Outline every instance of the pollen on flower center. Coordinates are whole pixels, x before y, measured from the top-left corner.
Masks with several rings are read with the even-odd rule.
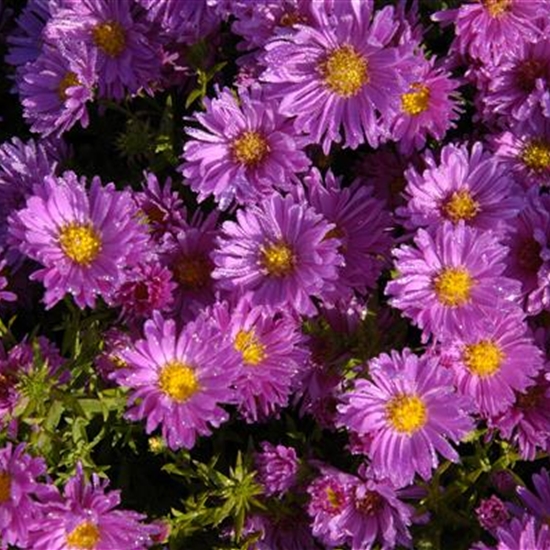
[[[445,268],[434,280],[434,289],[440,303],[446,306],[453,307],[461,306],[469,301],[472,287],[474,283],[473,279],[465,269],[459,268]]]
[[[81,84],[75,72],[69,71],[65,75],[60,82],[58,86],[58,95],[61,100],[64,101],[67,99],[67,89],[73,86],[77,86]]]
[[[419,83],[412,83],[411,87],[413,91],[408,92],[401,95],[401,105],[402,111],[411,116],[417,116],[428,109],[430,97],[430,89],[425,84]]]
[[[72,222],[62,227],[59,234],[59,243],[64,253],[77,264],[87,266],[95,260],[100,252],[102,245],[101,240],[98,234],[90,223],[82,224],[76,222]]]
[[[504,354],[497,344],[489,340],[483,340],[475,344],[465,346],[463,354],[463,360],[468,369],[474,374],[481,377],[491,376],[499,370],[502,364],[504,358]]]
[[[541,172],[550,169],[550,142],[540,139],[529,140],[522,149],[519,156],[522,162],[529,168],[537,172]]]
[[[1,504],[9,500],[11,496],[11,479],[10,475],[6,472],[0,472],[0,504]]]
[[[512,4],[512,0],[482,0],[483,5],[484,5],[491,16],[497,18],[508,12]]]
[[[96,46],[102,50],[106,54],[111,57],[118,57],[124,50],[126,46],[126,33],[121,24],[116,21],[112,20],[104,23],[101,23],[93,27],[92,32],[93,39]]]
[[[386,409],[387,417],[395,430],[401,433],[405,433],[410,435],[422,428],[425,424],[427,420],[427,413],[425,404],[418,396],[414,395],[401,394],[395,397],[387,404]]]
[[[368,491],[365,495],[360,498],[356,498],[355,503],[355,508],[365,516],[370,516],[375,515],[379,512],[383,505],[383,499],[377,492],[373,491]]]
[[[231,150],[234,157],[237,162],[247,167],[254,167],[261,163],[261,162],[269,152],[270,148],[265,138],[258,132],[249,130],[244,132],[235,139],[231,145]]]
[[[535,89],[537,80],[546,77],[546,66],[542,61],[535,59],[528,59],[520,62],[520,64],[516,66],[515,82],[519,89],[527,93],[531,92]]]
[[[475,200],[467,189],[464,189],[453,193],[449,199],[444,204],[442,208],[443,214],[445,217],[454,223],[457,223],[461,220],[470,220],[476,216],[480,209],[479,203]]]
[[[330,53],[326,59],[320,64],[319,69],[325,83],[330,90],[341,97],[347,98],[355,96],[365,84],[369,81],[367,60],[350,45],[344,45]]]
[[[194,394],[198,391],[199,387],[198,381],[195,375],[194,370],[185,364],[178,361],[171,361],[162,367],[159,377],[159,386],[162,391],[174,400],[180,402],[185,402]]]
[[[263,248],[261,252],[262,257],[261,260],[263,265],[271,276],[278,277],[284,277],[293,271],[295,262],[294,254],[289,246],[282,242],[269,245]]]
[[[178,259],[172,269],[175,278],[178,283],[187,289],[194,290],[198,290],[206,286],[210,280],[213,267],[211,260],[206,255],[199,255],[195,256],[183,256]]]
[[[528,238],[523,240],[517,250],[517,261],[520,268],[532,274],[536,274],[543,264],[543,260],[541,257],[541,252],[542,248],[539,242],[532,238]]]
[[[248,331],[240,330],[235,337],[234,347],[237,351],[241,352],[245,365],[250,365],[254,366],[259,364],[266,357],[265,346],[261,343],[253,330]]]
[[[337,490],[329,486],[325,490],[327,501],[330,506],[330,512],[338,512],[342,507],[345,501],[345,496],[342,490]]]
[[[100,532],[97,526],[93,523],[89,521],[85,521],[81,523],[66,536],[67,547],[82,550],[94,550],[100,539]]]

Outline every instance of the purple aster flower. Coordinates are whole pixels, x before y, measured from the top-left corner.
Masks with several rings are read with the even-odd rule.
[[[266,418],[288,404],[290,395],[297,385],[297,376],[304,366],[308,355],[304,343],[300,327],[294,318],[283,311],[279,311],[263,306],[251,306],[251,295],[245,295],[231,312],[226,305],[215,308],[218,330],[223,334],[228,334],[239,363],[241,367],[234,381],[238,396],[238,410],[248,422],[255,422]]]
[[[278,102],[266,99],[260,87],[253,87],[249,91],[241,89],[238,100],[229,89],[223,89],[214,100],[205,99],[206,113],[196,113],[195,118],[202,128],[187,127],[186,131],[191,138],[184,146],[183,163],[179,168],[194,191],[199,192],[199,202],[212,194],[223,210],[234,199],[240,203],[256,202],[272,194],[274,188],[290,189],[296,180],[296,174],[308,169],[310,161],[302,150],[304,140],[296,136],[291,123],[279,113]]]
[[[434,58],[430,61],[426,61],[419,72],[416,80],[409,85],[409,89],[401,94],[401,102],[400,109],[391,125],[391,133],[399,148],[403,153],[408,154],[417,149],[422,149],[426,143],[426,139],[429,135],[438,141],[442,141],[447,131],[455,126],[455,122],[459,118],[461,110],[457,102],[459,97],[456,90],[459,85],[458,80],[453,80],[443,68],[434,68]]]
[[[27,548],[30,523],[36,519],[40,522],[43,517],[43,512],[37,499],[49,497],[51,488],[37,480],[46,474],[46,464],[42,458],[35,458],[25,453],[25,444],[20,444],[15,447],[9,443],[0,450],[0,547],[5,548],[9,545],[23,548]]]
[[[544,467],[538,474],[533,474],[532,481],[536,494],[522,486],[518,486],[517,493],[521,501],[527,508],[530,513],[543,523],[547,523],[550,519],[550,475]]]
[[[137,7],[128,2],[121,2],[117,0],[80,0],[82,1],[65,3],[62,8],[56,11],[45,31],[47,39],[54,44],[71,42],[80,44],[85,49],[92,49],[95,53],[94,71],[96,72],[100,96],[122,99],[126,91],[135,95],[141,88],[149,91],[152,83],[160,77],[161,57],[160,45],[150,29],[150,25],[141,20]]]
[[[113,301],[122,307],[122,312],[125,317],[130,319],[150,317],[155,310],[161,312],[168,309],[173,300],[172,293],[176,286],[172,279],[172,273],[165,267],[158,264],[158,259],[153,259],[145,263],[141,263],[124,274],[124,281],[117,290]]]
[[[521,282],[525,311],[530,315],[534,315],[550,306],[550,195],[539,195],[536,188],[527,194],[526,205],[515,219],[506,243],[510,250],[507,258],[507,266],[506,275]]]
[[[162,239],[163,235],[168,232],[175,232],[186,226],[185,221],[185,217],[186,211],[183,204],[183,201],[177,192],[172,190],[172,182],[169,177],[162,186],[159,182],[155,174],[148,172],[144,172],[144,177],[143,190],[134,194],[134,197],[140,209],[145,214],[150,231],[152,235],[157,241]]]
[[[536,521],[534,517],[527,515],[520,519],[514,518],[508,526],[499,528],[497,532],[498,543],[497,550],[550,550],[550,527],[547,525],[539,525]]]
[[[376,282],[387,260],[392,242],[390,232],[392,225],[391,217],[384,207],[384,203],[373,196],[372,188],[357,181],[348,187],[342,187],[341,180],[328,171],[324,179],[316,168],[304,179],[307,202],[335,226],[329,234],[340,239],[341,243],[339,250],[344,259],[344,264],[340,269],[336,283],[335,298],[349,298],[350,293],[354,290],[362,294],[376,286]]]
[[[191,45],[202,40],[217,29],[221,20],[214,9],[209,8],[207,0],[195,0],[191,2],[183,2],[179,0],[136,0],[146,11],[147,19],[160,25],[163,31],[173,40]]]
[[[506,131],[492,139],[492,143],[495,150],[495,154],[505,168],[512,171],[516,180],[526,189],[532,186],[550,186],[550,119],[541,117],[535,117],[526,124],[515,126],[512,131]]]
[[[16,19],[16,30],[9,35],[7,40],[9,47],[8,53],[5,58],[7,63],[18,68],[23,67],[26,63],[35,61],[42,51],[43,41],[43,32],[46,24],[51,17],[51,8],[56,6],[60,0],[28,0],[23,9]]]
[[[85,49],[74,52],[75,44],[66,44],[57,49],[45,47],[40,55],[34,62],[26,64],[21,70],[18,82],[18,89],[24,110],[24,117],[31,126],[31,131],[47,136],[53,133],[59,135],[68,130],[78,122],[83,127],[87,127],[89,121],[86,105],[93,97],[93,89],[96,80],[94,52]]]
[[[232,24],[231,29],[233,33],[243,37],[244,41],[237,46],[241,50],[254,50],[258,48],[263,48],[268,39],[276,35],[292,33],[296,25],[309,24],[312,18],[311,11],[313,3],[308,0],[259,0],[252,5],[248,2],[233,2],[232,14],[235,19]]]
[[[534,383],[534,378],[543,365],[543,355],[530,336],[521,310],[517,307],[518,311],[505,314],[498,312],[481,320],[471,332],[461,328],[455,333],[452,341],[441,346],[454,358],[453,364],[457,389],[461,393],[472,398],[478,411],[484,416],[493,416],[510,407],[516,399],[515,391],[522,393]]]
[[[490,229],[499,233],[509,230],[511,220],[516,217],[523,204],[521,193],[508,171],[488,152],[484,150],[481,143],[476,142],[470,150],[467,146],[458,146],[450,144],[442,148],[439,164],[429,152],[425,155],[426,169],[421,173],[412,167],[406,171],[407,185],[405,192],[408,202],[406,207],[398,210],[398,213],[406,218],[406,224],[409,228],[426,227],[433,229],[439,226],[446,220],[456,224],[462,220],[465,224],[482,229]]]
[[[106,491],[108,480],[100,480],[96,473],[92,475],[91,483],[85,480],[80,464],[76,473],[64,486],[63,496],[59,495],[45,503],[42,508],[43,516],[31,526],[30,540],[33,550],[71,550],[76,549],[99,550],[127,549],[144,550],[153,545],[152,536],[158,532],[158,527],[141,523],[145,516],[133,511],[115,509],[120,505],[120,490]]]
[[[219,284],[213,278],[214,263],[211,257],[219,231],[216,227],[219,213],[215,210],[207,216],[195,215],[193,219],[183,227],[166,236],[163,240],[160,255],[161,260],[171,271],[176,285],[173,291],[174,300],[173,309],[176,317],[182,320],[186,320],[196,316],[203,307],[214,303]]]
[[[280,496],[284,494],[296,484],[299,466],[299,462],[296,452],[294,448],[281,445],[273,445],[265,441],[261,443],[262,451],[255,456],[255,463],[258,474],[258,479],[264,489],[266,496]]]
[[[475,509],[477,518],[481,526],[488,531],[493,532],[499,527],[504,525],[510,519],[510,514],[506,506],[502,500],[495,495],[493,495],[489,498],[481,500],[479,507]]]
[[[337,249],[341,241],[328,234],[335,227],[313,210],[289,196],[285,198],[276,194],[261,204],[237,211],[237,222],[230,221],[223,223],[223,233],[218,242],[218,247],[213,256],[216,266],[212,276],[220,280],[220,285],[235,292],[252,291],[252,303],[263,305],[289,307],[301,314],[310,315],[316,313],[312,297],[323,299],[333,288],[332,282],[337,278],[337,270],[342,261]]]
[[[44,177],[55,173],[57,163],[48,149],[45,142],[37,142],[31,139],[26,143],[15,137],[9,142],[5,142],[0,145],[0,246],[6,246],[7,226],[7,217],[15,211],[25,206],[26,197],[30,195],[35,184],[41,184]]]
[[[550,382],[541,374],[534,383],[523,393],[518,393],[514,405],[497,417],[490,419],[489,426],[499,430],[501,437],[509,441],[517,447],[524,460],[535,460],[538,450],[550,450]]]
[[[322,476],[314,480],[307,490],[310,496],[308,512],[313,519],[313,534],[329,547],[347,543],[352,550],[361,550],[373,547],[377,542],[384,548],[393,548],[397,545],[410,546],[411,538],[408,528],[412,522],[413,508],[400,500],[395,487],[389,480],[362,479],[331,468],[321,468]]]
[[[534,43],[527,43],[523,42],[516,52],[508,52],[498,65],[487,68],[488,83],[486,92],[483,98],[487,118],[492,119],[500,117],[501,125],[505,128],[509,127],[515,122],[525,122],[539,116],[550,117],[550,39],[546,38]]]
[[[423,479],[427,480],[438,463],[436,451],[451,461],[458,462],[459,456],[448,440],[458,443],[473,427],[472,421],[466,413],[466,401],[456,394],[451,373],[442,368],[438,360],[430,356],[417,357],[406,348],[401,355],[394,351],[391,356],[383,354],[369,363],[371,380],[357,379],[352,389],[342,395],[342,403],[338,408],[340,415],[340,425],[353,432],[373,435],[370,447],[371,468],[375,476],[390,479],[398,488],[407,485],[413,481],[415,473],[419,473]]]
[[[411,48],[397,48],[391,44],[400,23],[395,20],[392,6],[373,13],[371,1],[359,2],[344,0],[334,3],[316,2],[311,5],[311,25],[299,25],[294,33],[276,36],[266,44],[263,62],[267,68],[261,78],[269,84],[270,93],[281,100],[281,113],[295,118],[295,129],[309,135],[310,141],[321,144],[324,152],[328,153],[332,142],[340,142],[344,131],[346,147],[356,148],[366,141],[375,148],[381,137],[386,137],[385,125],[380,121],[379,114],[383,116],[391,109],[396,109],[402,93],[408,90]]]
[[[425,340],[431,334],[441,337],[446,334],[451,336],[461,329],[471,334],[477,321],[497,311],[509,311],[516,308],[520,295],[520,282],[503,276],[505,258],[509,250],[498,242],[492,233],[468,227],[462,222],[456,225],[446,222],[431,235],[423,229],[419,229],[414,239],[416,247],[405,245],[394,251],[398,276],[387,284],[386,293],[392,297],[390,304],[399,309],[423,331]]]
[[[60,178],[46,177],[39,193],[27,199],[27,207],[12,215],[10,230],[14,239],[23,253],[42,264],[43,268],[32,274],[31,278],[42,282],[46,290],[44,301],[48,309],[68,294],[72,294],[79,308],[94,307],[97,294],[109,301],[122,278],[124,268],[133,266],[143,258],[148,240],[144,225],[138,221],[136,208],[129,193],[116,191],[112,183],[104,187],[97,176],[93,178],[89,192],[85,187],[85,178],[80,179],[72,172],[67,172]]]
[[[128,367],[116,371],[113,376],[117,383],[130,388],[130,402],[132,406],[126,416],[133,421],[146,418],[146,430],[149,434],[161,424],[163,438],[171,449],[192,448],[198,436],[211,434],[211,427],[217,427],[228,419],[228,413],[218,405],[236,401],[232,385],[239,368],[234,355],[228,348],[230,344],[208,320],[210,313],[207,309],[203,317],[187,324],[184,330],[177,333],[174,320],[165,320],[155,311],[153,319],[146,322],[144,328],[145,338],[136,342],[133,349],[123,351],[121,355]]]
[[[467,54],[474,58],[488,62],[498,60],[503,53],[513,51],[522,43],[526,41],[534,41],[542,34],[536,23],[537,17],[542,14],[545,2],[526,2],[522,0],[482,0],[478,2],[463,3],[458,9],[440,11],[432,15],[432,20],[446,23],[455,22],[455,40],[453,44],[460,54]]]

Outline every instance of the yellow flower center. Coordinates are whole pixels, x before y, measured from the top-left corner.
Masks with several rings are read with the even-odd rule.
[[[159,383],[160,389],[174,400],[178,402],[185,402],[194,394],[198,391],[199,387],[198,381],[193,369],[186,365],[178,361],[173,361],[166,364],[162,369],[159,376]]]
[[[58,95],[61,100],[65,101],[68,97],[66,92],[68,88],[73,86],[77,86],[81,84],[75,72],[69,71],[65,75],[59,83],[58,88]]]
[[[530,169],[537,172],[541,172],[550,168],[550,143],[540,139],[535,139],[528,142],[521,151],[520,156],[521,161]]]
[[[468,369],[474,374],[480,377],[484,377],[491,376],[500,369],[502,362],[504,358],[504,354],[498,346],[493,342],[489,340],[483,340],[475,344],[465,346],[463,354],[463,360]]]
[[[11,498],[11,479],[10,475],[6,472],[0,472],[0,504],[1,504],[7,501]]]
[[[255,131],[246,131],[234,140],[231,146],[231,150],[234,157],[237,162],[247,167],[254,167],[261,163],[270,150],[268,143],[262,135]]]
[[[501,16],[506,13],[510,8],[513,0],[482,0],[482,4],[485,6],[491,17],[497,18]]]
[[[184,256],[180,257],[172,268],[174,277],[179,284],[185,288],[191,290],[198,290],[206,286],[209,282],[213,266],[211,261],[206,255],[199,255],[194,257],[190,256]]]
[[[465,269],[459,268],[446,268],[434,279],[434,286],[435,292],[440,303],[446,306],[451,307],[461,306],[469,301],[472,287],[474,282],[470,275]]]
[[[68,548],[75,548],[81,550],[93,550],[100,539],[100,532],[97,526],[93,523],[89,521],[84,521],[77,526],[71,533],[67,535],[66,541]]]
[[[345,45],[333,51],[320,65],[319,69],[326,85],[330,90],[341,97],[348,98],[355,96],[365,84],[369,82],[368,69],[368,61],[350,45]]]
[[[480,206],[478,202],[472,198],[472,196],[468,190],[465,189],[452,193],[452,195],[443,206],[443,214],[446,218],[454,223],[457,223],[461,220],[470,220],[476,216],[480,210]]]
[[[121,24],[116,21],[112,20],[96,25],[92,30],[93,40],[97,47],[103,51],[107,55],[111,57],[117,57],[125,50],[126,44],[126,33]]]
[[[427,110],[429,106],[430,95],[430,91],[428,87],[421,83],[413,83],[411,86],[412,91],[401,95],[401,105],[402,111],[411,116],[416,116]]]
[[[344,494],[340,492],[335,491],[332,487],[326,487],[326,494],[327,500],[330,505],[334,511],[339,511],[343,505],[345,500]]]
[[[102,244],[98,234],[90,223],[82,224],[76,222],[72,222],[62,227],[59,234],[59,239],[60,245],[65,255],[77,264],[87,266],[95,260],[100,252]]]
[[[418,396],[414,395],[401,394],[396,396],[387,404],[386,409],[387,417],[393,427],[397,432],[409,434],[410,435],[419,430],[424,426],[427,420],[427,413],[425,404]]]
[[[247,331],[240,330],[235,337],[234,347],[237,351],[241,352],[245,365],[250,365],[254,366],[259,364],[266,356],[265,347],[259,340],[253,330]]]
[[[284,243],[280,242],[264,247],[262,251],[262,263],[270,275],[276,277],[284,277],[293,271],[295,263],[295,259],[292,251],[290,247]]]

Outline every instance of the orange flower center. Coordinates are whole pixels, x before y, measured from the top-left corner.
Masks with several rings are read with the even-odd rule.
[[[96,25],[92,30],[93,40],[97,47],[103,51],[107,55],[114,58],[119,56],[126,49],[126,33],[121,24],[116,21],[112,20]]]
[[[472,196],[468,190],[464,189],[453,193],[444,205],[442,209],[445,217],[454,223],[457,223],[461,220],[470,220],[476,216],[480,210],[480,206],[478,202],[472,198]]]
[[[497,18],[502,16],[510,10],[512,4],[512,0],[482,0],[482,4],[484,5],[491,17]]]
[[[541,139],[534,139],[527,142],[520,153],[520,159],[528,168],[536,172],[541,172],[550,169],[550,143]]]
[[[198,290],[206,286],[209,282],[213,266],[211,261],[206,255],[200,255],[196,256],[184,256],[180,257],[172,268],[173,274],[177,282],[185,288],[191,290]]]
[[[66,538],[67,547],[82,550],[94,550],[100,539],[100,532],[97,526],[93,523],[89,521],[84,521],[77,526]]]
[[[261,163],[270,150],[269,146],[266,140],[259,132],[253,131],[246,131],[234,140],[231,146],[232,154],[237,162],[247,167],[254,167]]]
[[[261,252],[262,256],[262,263],[270,275],[276,277],[283,277],[289,274],[294,270],[295,262],[295,257],[290,247],[282,242],[269,245],[263,248]]]
[[[77,86],[81,84],[75,72],[69,71],[65,75],[58,85],[58,95],[61,100],[64,101],[67,99],[67,89],[73,86]]]
[[[8,501],[11,497],[11,476],[6,472],[0,472],[0,504]]]

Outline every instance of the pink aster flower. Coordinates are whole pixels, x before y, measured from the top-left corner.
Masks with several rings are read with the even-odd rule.
[[[281,445],[273,445],[266,441],[261,444],[262,450],[255,457],[255,463],[258,474],[258,480],[264,488],[266,496],[283,495],[296,484],[299,466],[299,462],[296,452],[294,448]]]
[[[526,2],[522,0],[482,0],[464,3],[457,9],[440,11],[431,16],[433,20],[445,23],[455,22],[455,40],[453,44],[460,54],[467,54],[474,58],[482,60],[486,62],[498,60],[503,53],[513,51],[522,43],[526,41],[533,42],[542,34],[535,21],[544,8],[545,1],[541,2]]]
[[[120,490],[106,491],[108,480],[100,480],[96,473],[92,475],[91,483],[85,480],[81,466],[79,464],[76,474],[66,482],[62,496],[58,494],[42,506],[43,516],[31,525],[30,542],[34,550],[68,550],[79,549],[102,550],[126,549],[145,550],[153,545],[152,536],[157,533],[158,527],[142,523],[146,516],[133,511],[115,509],[120,505]]]
[[[534,315],[550,306],[550,195],[539,195],[537,188],[528,193],[525,206],[515,219],[510,233],[506,242],[510,250],[507,259],[507,275],[521,282],[525,311],[530,315]]]
[[[335,283],[336,289],[334,293],[336,298],[348,298],[353,290],[363,294],[376,286],[376,282],[387,260],[392,242],[391,233],[392,221],[389,213],[384,207],[384,203],[373,196],[373,189],[358,181],[347,187],[343,187],[340,178],[336,178],[330,170],[323,179],[318,169],[313,169],[304,179],[304,186],[307,200],[309,204],[335,226],[330,233],[339,238],[341,242],[339,250],[344,259],[344,264],[339,270],[339,277]]]
[[[215,302],[216,294],[219,289],[219,284],[213,277],[214,264],[212,257],[219,231],[216,224],[220,213],[215,210],[208,215],[203,217],[200,212],[193,219],[164,237],[161,250],[159,255],[162,262],[172,273],[175,286],[172,292],[174,298],[173,309],[175,316],[182,320],[188,320],[197,315],[202,308]]]
[[[228,88],[220,91],[215,99],[205,99],[206,113],[196,113],[195,118],[202,128],[187,127],[186,131],[191,138],[184,146],[183,161],[180,169],[194,191],[199,192],[199,202],[212,194],[223,210],[234,199],[240,203],[251,203],[269,196],[275,188],[289,189],[296,180],[296,174],[304,171],[309,167],[310,161],[302,150],[304,140],[297,136],[290,122],[280,114],[277,101],[266,99],[260,87],[253,87],[248,91],[241,88],[238,100]]]
[[[492,119],[499,117],[502,126],[506,128],[516,122],[525,122],[535,117],[550,117],[550,39],[544,38],[535,43],[520,43],[520,47],[514,52],[508,52],[498,65],[487,68],[488,87],[483,99],[487,118]],[[531,3],[522,2],[522,4],[531,5]]]
[[[173,299],[172,293],[176,286],[172,279],[172,273],[165,267],[158,264],[158,259],[153,259],[145,263],[141,263],[124,273],[124,281],[117,290],[114,299],[115,304],[120,305],[124,316],[129,319],[149,318],[155,310],[161,312],[167,310],[172,303]]]
[[[94,53],[87,50],[74,52],[75,45],[70,44],[56,49],[46,46],[36,61],[27,64],[22,68],[18,85],[21,102],[24,108],[23,115],[30,125],[32,131],[47,136],[53,133],[60,135],[68,130],[78,122],[83,127],[87,127],[89,120],[86,104],[93,99],[93,90],[96,80],[96,75],[93,69],[94,61]]]
[[[43,268],[33,273],[31,278],[42,282],[46,289],[44,300],[47,308],[51,307],[68,293],[72,294],[79,308],[94,307],[97,294],[109,301],[122,278],[122,269],[136,264],[145,254],[147,239],[144,226],[138,221],[136,208],[129,193],[116,191],[113,184],[102,186],[99,176],[93,178],[88,192],[85,187],[85,178],[80,179],[72,172],[66,172],[61,178],[46,177],[38,192],[27,200],[27,206],[12,216],[10,229],[13,239],[23,253],[42,264]]]
[[[484,416],[493,416],[509,408],[517,398],[515,392],[525,393],[527,387],[534,384],[534,378],[543,365],[542,353],[529,335],[521,310],[516,313],[512,312],[506,314],[496,313],[480,321],[472,332],[460,329],[455,333],[452,341],[444,343],[442,347],[453,359],[453,365],[457,389],[462,394],[472,398],[478,411]]]
[[[401,501],[394,485],[388,480],[363,479],[339,471],[333,468],[324,468],[320,469],[322,475],[314,480],[308,488],[310,499],[307,511],[313,519],[313,534],[329,547],[339,546],[346,542],[352,550],[361,550],[375,547],[378,543],[383,548],[393,548],[397,545],[410,546],[411,538],[408,528],[412,524],[413,507]]]
[[[532,386],[526,389],[525,393],[518,393],[514,405],[495,418],[490,419],[489,426],[499,430],[501,437],[509,441],[518,448],[523,460],[535,460],[538,450],[550,450],[550,382],[541,374]]]
[[[323,151],[327,154],[332,143],[342,141],[342,133],[345,133],[344,146],[356,148],[366,141],[374,148],[387,134],[381,119],[391,109],[396,109],[402,93],[408,90],[411,48],[398,48],[391,43],[399,26],[391,6],[374,13],[371,1],[359,2],[342,0],[334,3],[316,2],[311,5],[312,19],[310,24],[297,26],[296,32],[275,37],[265,45],[266,52],[262,60],[267,68],[261,77],[269,86],[270,93],[281,100],[281,113],[294,118],[297,131],[308,134],[311,141],[322,145]]]
[[[188,323],[183,331],[177,332],[174,320],[164,320],[161,315],[155,312],[152,319],[146,322],[144,328],[144,339],[137,341],[132,349],[120,352],[128,367],[116,371],[113,376],[117,383],[130,389],[130,408],[126,416],[132,420],[146,419],[146,432],[150,433],[161,425],[163,438],[171,449],[192,448],[200,435],[209,435],[212,427],[217,427],[229,418],[227,413],[219,404],[235,402],[233,383],[237,373],[238,366],[226,340],[207,319],[210,314],[207,310],[197,321]]]
[[[510,514],[504,502],[494,494],[489,498],[481,500],[479,507],[475,509],[477,518],[481,526],[492,533],[494,533],[496,529],[504,524],[509,520]]]
[[[446,222],[431,234],[419,228],[414,240],[416,247],[404,245],[394,251],[398,276],[387,284],[386,292],[391,298],[390,304],[399,309],[423,331],[425,340],[431,333],[438,337],[455,334],[460,328],[471,334],[478,320],[497,311],[510,311],[518,306],[521,291],[519,282],[503,276],[505,267],[504,260],[508,252],[507,248],[500,244],[490,231],[484,232],[467,226],[462,222],[456,225]]]
[[[285,198],[276,194],[261,204],[237,211],[237,222],[229,221],[223,224],[223,232],[213,256],[216,267],[212,275],[220,281],[220,285],[235,292],[252,291],[252,303],[280,307],[290,307],[302,314],[311,315],[316,312],[312,297],[323,299],[333,288],[332,283],[337,277],[337,269],[343,262],[337,250],[340,241],[328,234],[335,227],[313,210],[289,196]]]
[[[0,546],[6,549],[8,545],[27,549],[30,524],[36,519],[40,522],[43,518],[43,511],[40,506],[38,499],[48,497],[51,491],[49,487],[37,480],[46,475],[46,464],[42,458],[35,458],[25,453],[25,444],[20,444],[15,448],[10,442],[0,450]]]
[[[408,228],[426,227],[434,230],[446,220],[456,224],[462,221],[467,225],[502,233],[510,229],[511,220],[516,217],[523,205],[522,194],[506,169],[494,156],[484,149],[480,142],[476,142],[470,150],[467,146],[445,145],[438,163],[429,152],[425,156],[426,169],[421,173],[412,167],[406,171],[407,184],[405,195],[408,200],[407,206],[398,210],[399,214],[406,218],[406,224]]]
[[[84,49],[92,49],[95,53],[95,62],[93,66],[98,78],[99,95],[122,100],[126,91],[134,95],[141,89],[150,90],[153,82],[160,77],[161,57],[160,45],[150,28],[144,21],[136,6],[128,2],[121,2],[117,0],[82,0],[78,2],[66,3],[54,13],[54,17],[48,23],[45,32],[47,39],[54,44],[70,42],[82,44]]]
[[[515,179],[526,189],[535,186],[550,187],[550,119],[543,117],[533,117],[528,123],[516,126],[510,131],[506,131],[499,135],[493,137],[492,142],[496,157],[500,160],[503,167],[513,173]]]
[[[438,360],[429,356],[417,357],[406,348],[402,354],[393,351],[391,356],[383,354],[369,363],[370,380],[358,379],[351,390],[343,394],[341,403],[338,408],[340,415],[339,423],[350,431],[373,437],[369,447],[372,471],[375,476],[390,479],[398,488],[410,484],[417,472],[425,480],[430,479],[432,470],[438,465],[437,453],[456,463],[460,457],[449,441],[457,443],[473,428],[473,422],[466,413],[467,402],[456,394],[451,373],[442,368]]]
[[[283,310],[276,310],[262,306],[251,306],[251,295],[245,295],[231,312],[226,305],[215,308],[218,330],[223,334],[228,334],[238,361],[241,367],[234,381],[238,396],[238,410],[249,423],[265,419],[287,405],[290,396],[297,384],[297,376],[304,367],[308,355],[304,343],[300,327],[294,318]]]
[[[452,78],[443,68],[434,68],[434,57],[430,61],[426,61],[418,72],[417,80],[411,83],[408,90],[402,93],[400,109],[391,124],[392,137],[397,143],[399,150],[407,155],[416,149],[423,149],[428,136],[432,137],[438,141],[442,140],[449,129],[455,127],[461,111],[457,101],[459,97],[456,90],[460,83]]]

